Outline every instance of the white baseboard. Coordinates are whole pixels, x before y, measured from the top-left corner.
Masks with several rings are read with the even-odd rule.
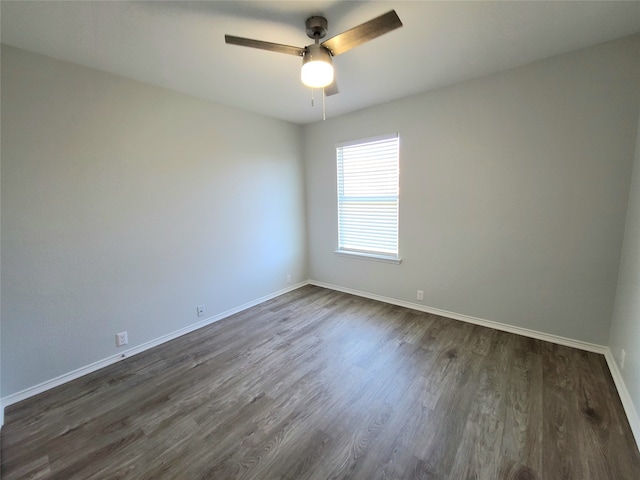
[[[310,280],[310,284],[379,301],[404,307],[474,324],[545,341],[605,355],[608,350],[606,346],[576,340],[519,327],[448,311],[436,308],[404,301],[347,288]]]
[[[0,399],[0,414],[4,420],[4,407],[11,405],[93,372],[127,358],[140,353],[211,324],[264,302],[309,284],[305,281],[262,297],[196,323],[139,345],[117,354],[95,362],[23,390]]]
[[[632,431],[639,449],[640,449],[640,419],[632,400],[620,371],[613,355],[608,347],[605,356],[608,365],[616,387],[621,401],[629,422]]]
[[[634,436],[637,445],[640,450],[640,421],[637,412],[609,347],[567,338],[479,318],[404,301],[321,282],[311,280],[307,283],[314,285],[396,305],[457,320],[529,337],[604,355],[607,362]]]

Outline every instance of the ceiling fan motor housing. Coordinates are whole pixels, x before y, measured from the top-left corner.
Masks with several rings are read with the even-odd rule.
[[[303,64],[313,61],[323,61],[327,63],[332,64],[332,58],[329,50],[321,45],[315,44],[311,44],[305,48],[303,59]]]
[[[307,19],[305,23],[306,29],[306,33],[308,37],[315,40],[316,38],[320,39],[324,38],[327,34],[328,28],[328,23],[326,18],[321,16],[312,16]]]

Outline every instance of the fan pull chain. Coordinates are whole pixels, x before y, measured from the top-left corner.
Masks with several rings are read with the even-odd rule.
[[[323,116],[323,121],[326,120],[326,115],[325,102],[326,96],[325,92],[325,88],[323,86],[322,91],[322,98]]]
[[[325,104],[326,96],[325,89],[326,88],[322,87],[322,104],[323,116],[323,120],[326,120],[326,102]],[[311,106],[313,107],[315,106],[315,102],[314,93],[315,89],[311,87]]]

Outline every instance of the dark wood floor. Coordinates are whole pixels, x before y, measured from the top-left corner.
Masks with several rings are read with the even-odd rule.
[[[307,286],[8,408],[2,435],[2,477],[6,480],[21,478],[90,479],[431,479],[595,479],[640,479],[640,457],[603,356],[311,286]]]

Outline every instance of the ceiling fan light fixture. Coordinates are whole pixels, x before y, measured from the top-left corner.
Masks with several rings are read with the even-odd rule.
[[[312,88],[323,88],[323,103],[325,97],[337,94],[338,90],[335,80],[332,59],[335,55],[340,55],[360,45],[398,28],[403,26],[394,9],[384,14],[332,37],[320,43],[327,35],[328,23],[326,18],[321,16],[310,16],[305,23],[306,35],[316,43],[303,47],[286,45],[230,35],[225,35],[225,42],[229,44],[260,49],[274,52],[303,57],[303,62],[301,72],[301,80],[303,84]]]
[[[301,79],[302,83],[311,88],[323,88],[331,84],[334,79],[334,72],[331,55],[325,47],[317,44],[313,44],[308,46],[305,50],[301,72]]]

